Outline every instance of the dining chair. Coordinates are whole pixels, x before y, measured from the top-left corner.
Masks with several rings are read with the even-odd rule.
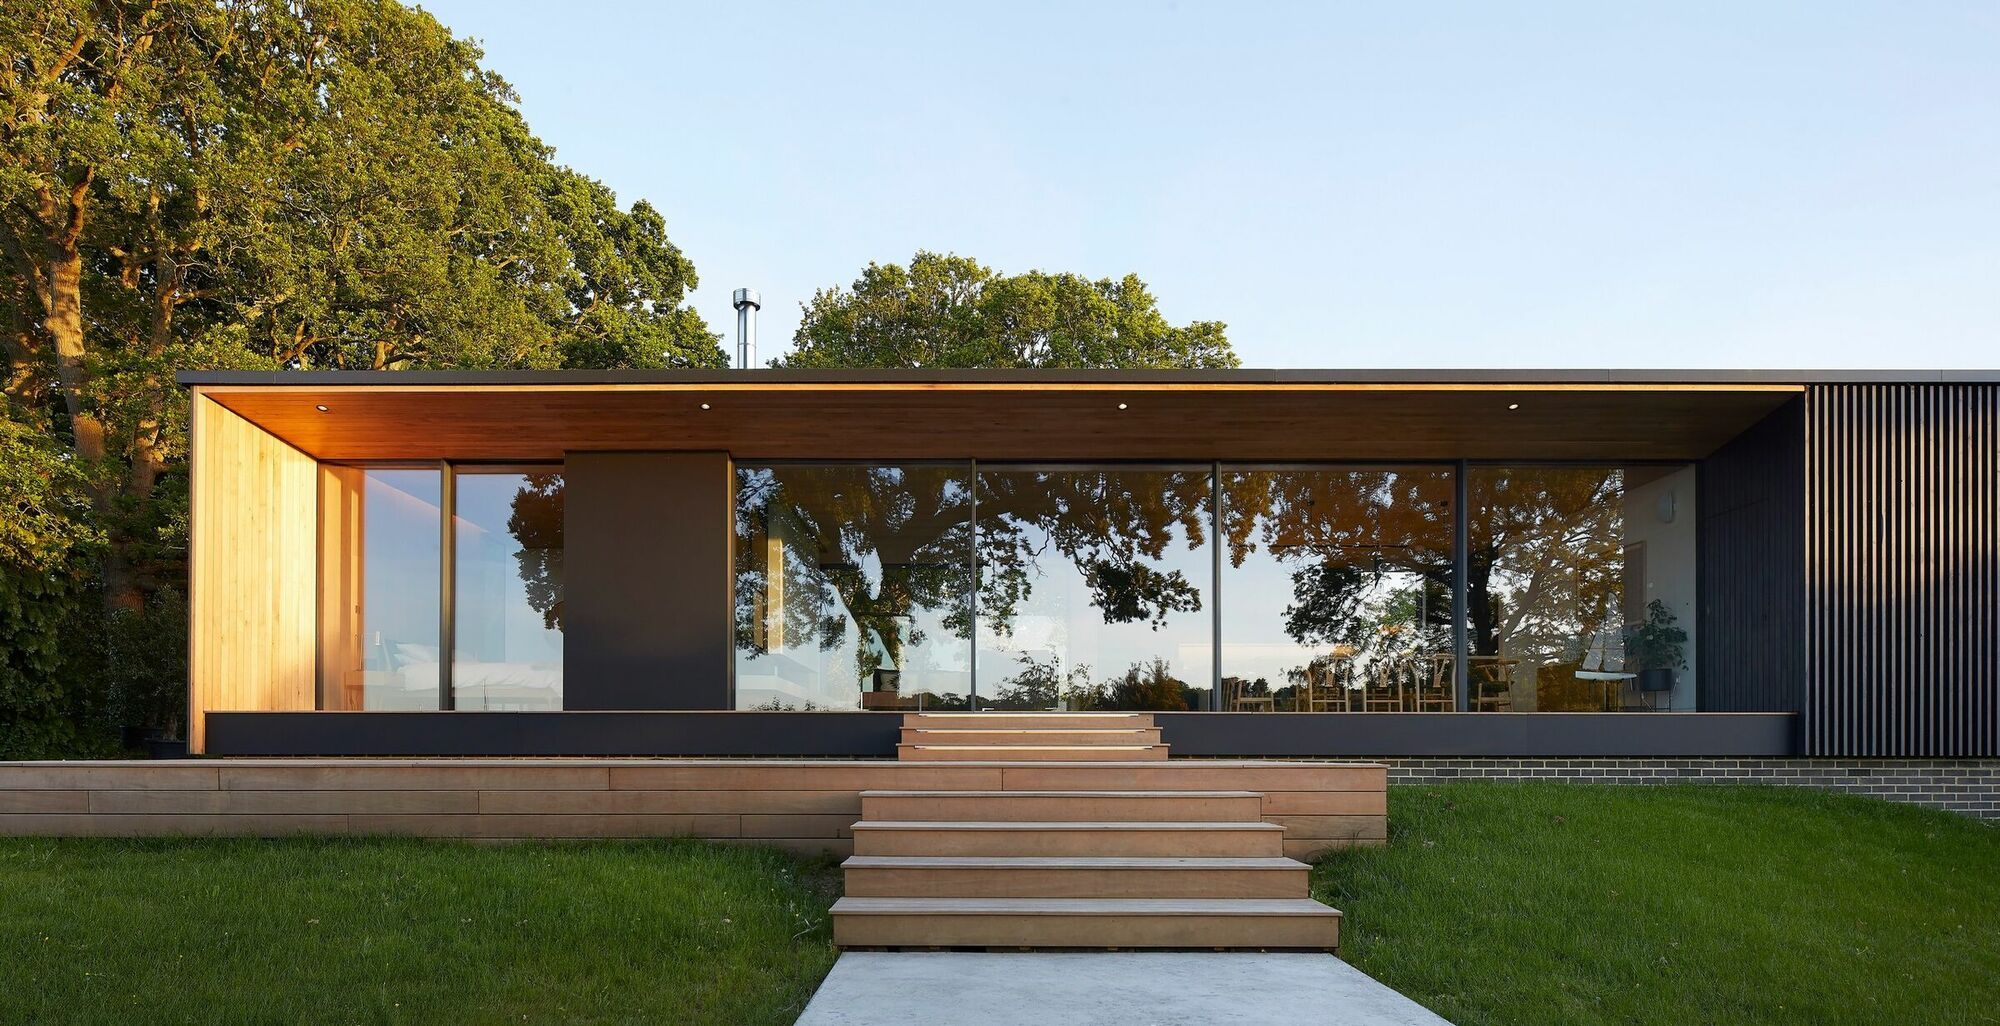
[[[1404,711],[1405,688],[1396,663],[1392,661],[1372,664],[1362,690],[1363,711]]]
[[[1275,698],[1272,694],[1255,695],[1250,693],[1251,682],[1238,677],[1225,678],[1229,688],[1227,695],[1227,708],[1233,711],[1275,711]]]
[[[1513,703],[1512,690],[1514,661],[1497,657],[1473,657],[1468,664],[1470,682],[1473,686],[1472,707],[1474,711],[1511,711]]]
[[[1410,675],[1414,682],[1413,701],[1415,711],[1453,711],[1456,706],[1453,677],[1455,670],[1455,657],[1413,656],[1410,660]]]
[[[1305,669],[1304,700],[1301,710],[1313,712],[1346,711],[1347,697],[1341,670],[1346,661],[1341,659],[1315,659]]]

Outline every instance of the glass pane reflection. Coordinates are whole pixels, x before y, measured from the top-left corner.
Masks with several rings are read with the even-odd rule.
[[[1177,710],[1208,708],[1212,677],[1211,469],[1206,467],[1001,468],[979,469],[979,690],[981,707],[996,709]]]
[[[971,487],[969,465],[738,465],[736,514],[736,706],[740,709],[964,709],[970,697]]]
[[[326,464],[321,473],[320,666],[322,708],[337,710],[433,710],[439,708],[439,632],[441,589],[442,476],[438,468],[351,467]]]
[[[1222,590],[1222,709],[1237,711],[1428,711],[1454,708],[1452,681],[1453,477],[1447,467],[1223,468],[1222,528],[1226,543]]]
[[[1596,711],[1689,708],[1695,707],[1695,468],[1687,465],[1475,467],[1469,475],[1468,631],[1474,708],[1519,711]]]
[[[563,476],[555,469],[500,469],[465,467],[455,471],[453,667],[451,677],[454,708],[466,710],[560,710],[563,705]]]

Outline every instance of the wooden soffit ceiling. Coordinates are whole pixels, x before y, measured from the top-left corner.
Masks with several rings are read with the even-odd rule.
[[[748,459],[1224,460],[1288,461],[1434,459],[1691,459],[1704,457],[1803,390],[1795,384],[1748,384],[1087,384],[699,384],[397,385],[202,385],[196,390],[313,457],[325,460],[464,459],[555,459],[570,451],[665,450],[722,451]]]

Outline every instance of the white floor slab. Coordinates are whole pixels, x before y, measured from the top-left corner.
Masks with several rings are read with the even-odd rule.
[[[1445,1020],[1331,955],[1304,953],[1114,952],[1095,953],[845,952],[798,1020],[798,1026],[1190,1026],[1197,1024],[1243,1023],[1264,1026],[1451,1026]]]

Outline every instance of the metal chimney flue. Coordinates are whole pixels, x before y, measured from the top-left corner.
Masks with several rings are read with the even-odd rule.
[[[733,294],[734,307],[737,313],[737,369],[752,369],[756,363],[756,313],[761,307],[761,296],[755,289],[739,288]]]

